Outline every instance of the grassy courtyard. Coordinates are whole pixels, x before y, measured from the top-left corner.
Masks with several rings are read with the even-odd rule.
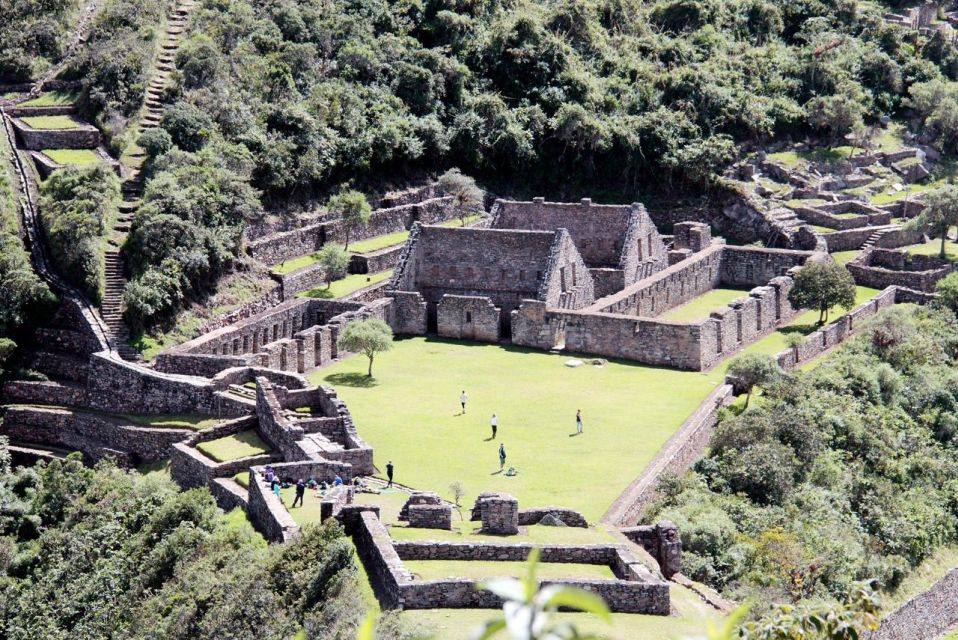
[[[674,308],[656,317],[661,320],[681,322],[694,322],[703,320],[709,317],[710,313],[726,306],[734,300],[748,295],[749,290],[719,287],[711,290],[687,303]]]
[[[55,106],[66,106],[74,104],[78,98],[78,94],[74,92],[60,91],[50,91],[44,93],[33,99],[21,103],[17,106],[28,107]]]
[[[923,244],[917,245],[913,245],[903,248],[908,253],[914,255],[919,255],[935,257],[940,257],[941,243],[940,238],[935,238]],[[945,245],[945,249],[946,259],[953,262],[958,260],[958,242],[951,240],[946,240]]]
[[[200,443],[195,447],[205,455],[217,462],[223,462],[235,460],[269,452],[271,448],[259,438],[255,430],[249,430],[210,441]]]
[[[306,297],[328,299],[335,299],[349,295],[367,287],[380,283],[392,277],[393,269],[371,274],[354,274],[332,282],[328,288],[324,285],[313,289],[298,293],[296,297]]]
[[[518,578],[528,573],[528,565],[524,562],[437,561],[431,560],[423,561],[406,560],[403,565],[419,580],[439,580],[458,577],[462,578],[485,579],[497,577],[511,577]],[[543,580],[550,579],[616,579],[610,567],[600,565],[561,563],[541,563],[538,568],[538,577]]]
[[[48,149],[41,152],[59,165],[83,165],[94,164],[102,161],[102,158],[92,151],[87,149],[79,149],[75,150],[69,149]]]
[[[591,520],[598,520],[619,494],[632,481],[721,378],[721,373],[700,374],[615,362],[600,366],[565,367],[570,356],[495,345],[416,338],[395,341],[393,350],[377,357],[374,379],[365,378],[366,359],[355,356],[311,374],[311,383],[332,384],[349,406],[362,436],[375,448],[377,465],[382,469],[390,458],[396,466],[397,482],[447,495],[450,482],[461,481],[468,491],[464,504],[470,504],[480,490],[509,491],[527,506],[561,505],[580,510]],[[509,477],[499,473],[498,446],[501,441],[507,446],[507,466],[515,466],[519,475]],[[586,433],[574,437],[576,408],[582,410]],[[498,439],[492,441],[489,423],[492,412],[499,416]],[[458,398],[464,388],[470,397],[465,416],[461,413]]]
[[[79,123],[68,116],[56,115],[54,116],[31,116],[20,118],[23,122],[34,129],[47,130],[52,130],[73,129],[78,128]]]

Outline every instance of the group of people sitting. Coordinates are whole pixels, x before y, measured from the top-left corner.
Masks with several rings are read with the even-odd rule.
[[[331,485],[324,480],[320,482],[314,476],[307,479],[300,478],[294,482],[292,478],[281,478],[271,465],[267,465],[263,471],[263,478],[265,483],[278,498],[282,500],[281,493],[282,489],[295,486],[295,498],[292,506],[302,506],[306,490],[310,489],[315,491],[315,497],[323,498],[333,488],[344,484],[343,479],[337,473]]]

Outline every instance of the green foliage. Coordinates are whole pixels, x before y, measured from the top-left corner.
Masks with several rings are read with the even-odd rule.
[[[838,306],[848,310],[854,306],[856,290],[854,279],[843,265],[830,262],[810,262],[803,266],[796,275],[793,288],[788,293],[789,302],[795,307],[819,310],[820,314],[818,322],[821,326],[827,321],[829,312],[833,308]]]
[[[950,311],[913,307],[897,307],[883,311],[821,366],[766,388],[762,403],[736,416],[725,413],[710,444],[710,452],[688,475],[663,482],[663,498],[643,517],[649,522],[668,517],[682,531],[684,572],[690,577],[718,587],[736,599],[752,599],[763,604],[752,615],[765,617],[767,603],[827,601],[844,597],[861,580],[875,580],[879,589],[893,592],[907,572],[942,545],[955,543],[958,532],[958,510],[952,497],[958,483],[958,466],[954,454],[958,438],[955,362],[958,327]],[[806,624],[805,611],[790,613],[791,625]],[[764,638],[794,637],[774,634],[754,636]]]
[[[133,276],[125,289],[127,318],[133,326],[139,327],[171,316],[184,300],[195,299],[212,290],[218,277],[232,265],[240,250],[240,241],[243,225],[263,215],[259,195],[249,184],[250,158],[245,149],[224,143],[209,145],[196,153],[174,150],[156,159],[152,166],[153,176],[144,193],[144,202],[134,220],[125,248]]]
[[[945,260],[946,254],[945,242],[950,228],[958,223],[958,186],[949,185],[925,195],[926,206],[918,217],[909,222],[909,226],[932,237],[939,237],[941,241],[939,257]]]
[[[856,584],[844,602],[836,605],[821,605],[796,608],[789,605],[781,605],[776,612],[766,620],[746,623],[741,630],[739,637],[743,640],[859,640],[863,631],[874,631],[878,629],[880,618],[880,606],[876,596],[867,584]]]
[[[958,314],[958,273],[952,272],[936,283],[936,292],[939,297],[938,302],[943,306]]]
[[[454,207],[458,211],[461,222],[464,226],[467,218],[483,212],[484,194],[471,177],[462,174],[459,170],[454,168],[449,170],[440,176],[438,182],[441,189],[453,198]]]
[[[370,318],[350,323],[341,332],[338,340],[339,348],[345,351],[365,354],[369,360],[368,377],[372,377],[372,366],[376,354],[382,352],[390,350],[392,346],[392,329],[384,321],[377,318]]]
[[[248,524],[225,518],[205,488],[182,492],[166,478],[141,476],[104,464],[94,469],[85,468],[77,456],[12,473],[0,455],[0,571],[0,589],[5,605],[0,613],[0,635],[10,639],[79,637],[86,638],[290,638],[303,631],[303,638],[353,639],[366,606],[359,594],[353,548],[337,525],[305,528],[300,539],[270,549]]]
[[[750,353],[737,357],[730,362],[726,373],[737,380],[737,384],[747,392],[746,405],[747,408],[754,386],[766,386],[776,381],[781,376],[781,371],[773,357],[763,354]]]
[[[110,167],[102,163],[91,165],[67,167],[56,172],[41,186],[40,219],[50,247],[54,265],[63,275],[92,299],[98,301],[101,295],[103,242],[102,237],[116,216],[120,197],[120,182]]]
[[[7,0],[2,4],[3,20],[0,24],[0,82],[9,83],[28,82],[62,57],[67,41],[73,17],[76,11],[76,2],[69,0]]]
[[[348,249],[350,232],[368,223],[372,210],[364,194],[355,190],[345,190],[331,197],[327,204],[327,209],[333,216],[341,219],[345,230],[345,236],[344,249]]]
[[[195,106],[187,103],[179,102],[165,109],[160,125],[169,135],[173,143],[182,150],[194,152],[200,150],[208,140],[211,134],[212,122],[207,114]]]
[[[206,112],[225,139],[245,145],[255,156],[254,184],[268,193],[327,188],[346,179],[376,179],[412,169],[457,166],[467,173],[524,185],[536,184],[573,191],[587,184],[626,192],[645,179],[661,186],[704,186],[734,158],[735,143],[774,135],[820,131],[837,138],[898,107],[913,84],[946,79],[958,57],[951,42],[934,40],[924,47],[903,46],[901,29],[882,23],[878,7],[836,1],[781,4],[764,0],[662,0],[646,3],[546,1],[389,4],[278,0],[267,4],[244,1],[206,3],[194,16],[195,27],[177,57],[179,97]]]
[[[327,290],[333,281],[343,277],[346,273],[350,260],[350,255],[345,249],[341,248],[337,245],[328,244],[320,249],[316,255],[316,262],[324,267]]]
[[[166,12],[166,3],[153,0],[106,0],[96,16],[86,43],[70,63],[68,73],[80,80],[82,87],[79,107],[90,120],[95,119],[99,127],[111,139],[121,135],[125,130],[128,119],[136,113],[142,103],[148,78],[147,73],[154,55],[154,42],[157,36],[157,27]]]
[[[146,153],[149,158],[156,158],[165,154],[172,148],[173,144],[172,136],[164,128],[151,128],[143,132],[138,139],[137,143]]]

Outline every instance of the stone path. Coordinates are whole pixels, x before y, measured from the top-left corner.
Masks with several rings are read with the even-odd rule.
[[[101,309],[105,321],[116,342],[118,352],[125,360],[140,360],[139,354],[128,345],[130,334],[123,317],[123,293],[127,282],[121,249],[131,228],[132,222],[141,202],[143,190],[142,166],[146,155],[139,148],[125,156],[123,168],[122,202],[119,208],[120,213],[114,225],[105,254],[105,286]],[[131,132],[133,141],[137,139],[141,133],[157,127],[162,117],[164,92],[169,83],[175,56],[187,26],[188,15],[196,6],[195,0],[179,0],[170,12],[160,54],[156,58],[149,74],[150,80],[146,93],[143,110],[139,123]]]

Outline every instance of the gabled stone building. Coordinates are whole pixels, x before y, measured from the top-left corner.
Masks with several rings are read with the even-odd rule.
[[[415,225],[401,257],[389,288],[394,301],[391,313],[394,328],[397,332],[415,335],[433,331],[447,337],[495,341],[510,334],[512,312],[525,300],[540,300],[552,308],[577,309],[590,305],[595,299],[592,277],[567,230],[540,231],[442,227]]]
[[[564,228],[568,231],[593,278],[597,297],[602,297],[620,290],[667,267],[669,263],[666,245],[643,205],[636,203],[628,205],[596,205],[587,197],[576,203],[547,202],[542,198],[535,198],[531,201],[497,200],[493,206],[490,227],[501,229],[552,231]]]

